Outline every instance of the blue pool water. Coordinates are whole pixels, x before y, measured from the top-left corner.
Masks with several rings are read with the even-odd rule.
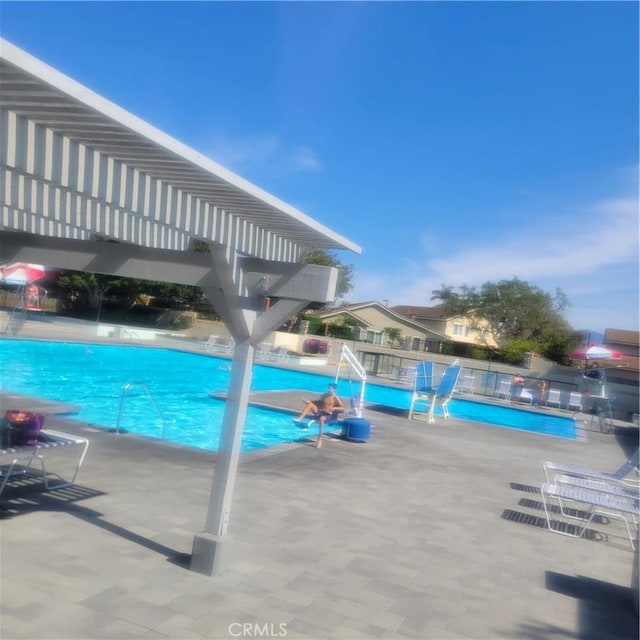
[[[1,340],[0,381],[4,390],[77,405],[82,408],[73,418],[111,429],[117,425],[123,386],[133,381],[145,383],[131,388],[124,403],[120,423],[121,428],[144,435],[210,450],[217,450],[225,402],[210,397],[209,393],[226,392],[230,375],[229,360],[165,349],[131,346],[116,346],[19,340]],[[450,416],[568,438],[575,438],[574,421],[567,418],[455,399],[450,404]],[[301,434],[287,413],[249,406],[243,434],[242,451],[249,451],[299,439]],[[297,389],[321,392],[331,379],[325,375],[287,370],[256,364],[252,384],[253,391]],[[408,410],[411,394],[407,390],[367,384],[365,402]],[[359,383],[342,380],[337,391],[341,396],[348,397],[359,391]]]

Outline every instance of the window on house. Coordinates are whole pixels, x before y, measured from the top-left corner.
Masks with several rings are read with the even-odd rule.
[[[459,323],[454,323],[453,328],[453,336],[461,336],[468,337],[470,334],[470,326]]]
[[[382,332],[374,331],[370,330],[366,332],[366,336],[365,341],[372,344],[377,345],[381,345],[383,336]]]

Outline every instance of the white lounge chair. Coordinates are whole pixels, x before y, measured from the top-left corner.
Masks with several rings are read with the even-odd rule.
[[[11,478],[34,475],[33,465],[37,462],[40,466],[40,470],[37,475],[42,478],[46,491],[63,488],[74,484],[87,452],[89,445],[89,439],[51,429],[44,429],[39,432],[37,444],[16,446],[8,446],[0,449],[0,496]],[[65,447],[79,447],[79,453],[71,479],[66,481],[58,474],[47,471],[46,460],[50,451]],[[49,480],[50,476],[57,477],[60,481],[53,483]]]
[[[554,406],[560,409],[561,405],[561,398],[560,394],[561,394],[560,390],[556,389],[549,389],[546,402],[546,406],[550,407]]]
[[[464,375],[466,376],[461,376],[457,385],[457,391],[462,393],[466,393],[473,394],[475,390],[475,377],[471,375]]]
[[[399,369],[398,378],[398,382],[415,386],[416,379],[417,373],[417,366],[411,367],[404,367]]]
[[[512,398],[515,400],[522,403],[527,404],[533,405],[533,396],[532,392],[528,389],[522,388],[519,395],[517,398]]]
[[[269,356],[269,359],[276,362],[287,362],[289,358],[289,349],[285,346],[280,346],[276,351],[272,351]]]
[[[228,355],[232,353],[235,347],[235,340],[231,337],[227,343],[223,343],[217,342],[213,344],[210,350],[215,353],[219,353]]]
[[[635,525],[640,514],[640,501],[636,498],[629,499],[601,491],[590,490],[577,486],[566,484],[554,484],[544,483],[540,489],[548,527],[552,532],[571,537],[582,537],[595,516],[601,514],[620,519],[624,522],[631,547],[635,550],[634,535],[629,524],[629,517]],[[550,507],[555,501],[559,505],[562,516],[580,521],[575,533],[564,530],[559,522],[551,518]],[[567,501],[572,502],[572,512],[576,514],[574,502],[586,506],[586,513],[584,517],[573,515],[567,512],[565,505]]]
[[[578,487],[592,491],[598,491],[612,495],[621,498],[636,500],[640,499],[640,495],[637,489],[632,487],[604,481],[592,478],[587,478],[569,475],[557,475],[552,484],[569,485]]]
[[[497,398],[504,398],[505,400],[509,400],[511,396],[511,381],[509,380],[503,379],[498,382],[498,386],[494,392],[494,396]]]
[[[320,419],[319,414],[311,414],[301,421],[294,419],[293,422],[302,430],[308,430],[313,425],[319,423]],[[325,419],[324,427],[334,428],[340,424],[344,409],[335,409],[330,416]]]
[[[574,410],[578,412],[582,412],[582,394],[578,392],[570,392],[569,399],[567,407],[568,410]]]
[[[547,483],[554,483],[557,475],[568,475],[590,479],[608,483],[617,483],[633,487],[638,487],[640,483],[640,477],[638,467],[640,460],[640,451],[636,450],[635,454],[630,458],[616,470],[612,472],[607,472],[584,467],[563,464],[550,461],[543,461],[543,469]],[[631,473],[635,473],[635,477],[627,478]]]
[[[213,334],[211,334],[208,338],[203,344],[204,349],[207,351],[211,351],[213,349],[214,345],[216,345],[218,340],[218,336]]]
[[[258,344],[255,350],[255,359],[262,360],[269,359],[271,351],[272,344],[267,342],[262,343]]]

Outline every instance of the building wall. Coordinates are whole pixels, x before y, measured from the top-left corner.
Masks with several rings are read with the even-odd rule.
[[[471,327],[472,321],[464,317],[452,318],[438,318],[418,317],[417,315],[408,317],[415,322],[417,322],[431,330],[444,335],[452,341],[481,346],[497,347],[498,345],[490,333],[484,336],[477,330]],[[455,325],[461,325],[462,331],[457,334]],[[488,328],[488,323],[484,322],[479,322],[480,326],[484,326]]]
[[[445,334],[453,341],[481,346],[497,347],[497,343],[489,331],[483,332],[482,328],[476,329],[472,326],[477,322],[463,317],[451,318],[446,320]],[[480,327],[488,327],[487,322],[479,322]]]

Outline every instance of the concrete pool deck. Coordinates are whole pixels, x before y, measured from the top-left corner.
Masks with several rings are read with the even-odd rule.
[[[588,430],[586,439],[573,441],[454,420],[429,425],[387,412],[368,410],[365,416],[372,424],[371,440],[361,444],[328,437],[321,451],[304,441],[242,455],[228,530],[234,541],[230,569],[218,577],[201,576],[186,569],[194,535],[203,528],[215,460],[213,453],[133,436],[113,434],[64,418],[56,405],[3,393],[3,410],[15,403],[49,413],[45,426],[88,436],[92,445],[75,487],[44,493],[38,483],[19,483],[4,492],[1,547],[2,639],[238,638],[273,637],[328,639],[383,638],[638,638],[638,622],[630,591],[633,554],[619,522],[595,522],[587,539],[571,539],[547,531],[538,490],[543,480],[541,461],[547,459],[611,470],[619,466],[638,445],[638,428],[620,424],[611,435]]]

